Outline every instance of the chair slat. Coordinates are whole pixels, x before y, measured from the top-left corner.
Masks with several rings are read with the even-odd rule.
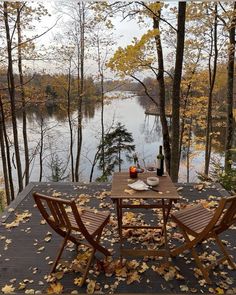
[[[46,200],[47,204],[52,216],[53,216],[54,222],[58,224],[60,221],[59,217],[58,219],[57,211],[55,209],[53,204],[51,200]]]
[[[34,192],[33,196],[38,207],[38,208],[42,215],[53,229],[64,238],[62,245],[54,262],[51,273],[55,271],[60,258],[68,240],[72,241],[78,246],[83,239],[87,240],[88,244],[87,246],[91,247],[92,251],[86,267],[85,267],[81,285],[85,282],[88,273],[89,267],[96,251],[99,251],[106,256],[110,255],[109,251],[99,244],[99,241],[104,227],[109,221],[110,214],[106,212],[102,213],[95,213],[91,210],[82,210],[81,216],[76,206],[75,201],[64,200],[59,198],[55,198],[35,193]],[[79,237],[74,235],[74,232],[79,233]],[[72,210],[68,213],[68,208]],[[52,216],[53,220],[49,217]]]
[[[174,213],[172,215],[173,220],[176,222],[183,232],[185,240],[184,244],[172,250],[171,253],[174,257],[182,253],[186,250],[191,250],[193,258],[194,258],[197,265],[200,269],[207,283],[211,282],[208,271],[213,265],[209,267],[204,267],[198,256],[197,252],[195,248],[199,243],[201,243],[211,237],[215,239],[217,244],[221,250],[223,254],[223,258],[216,262],[221,262],[227,260],[229,264],[232,268],[236,269],[236,267],[223,244],[219,239],[218,234],[229,228],[232,224],[236,222],[236,196],[233,197],[223,198],[220,200],[218,208],[213,212],[205,208],[200,204],[190,207],[184,209]],[[194,235],[194,238],[190,240],[188,234]]]

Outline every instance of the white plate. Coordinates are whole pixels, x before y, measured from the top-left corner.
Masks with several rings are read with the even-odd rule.
[[[142,181],[143,180],[139,180],[131,184],[128,184],[129,187],[133,189],[138,191],[149,190],[149,186]]]

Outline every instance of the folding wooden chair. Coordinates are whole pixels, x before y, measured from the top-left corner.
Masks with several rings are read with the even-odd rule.
[[[110,212],[104,212],[98,211],[96,214],[93,210],[87,209],[83,209],[79,210],[74,200],[68,200],[47,196],[37,193],[32,193],[38,208],[42,215],[50,226],[60,235],[64,238],[51,270],[51,274],[56,270],[59,260],[68,241],[69,240],[78,246],[84,244],[93,250],[85,268],[81,283],[81,287],[86,279],[91,263],[96,251],[98,251],[107,256],[111,255],[109,251],[99,244],[99,242],[104,226],[109,222]],[[85,243],[79,239],[77,235],[79,231],[87,242]]]
[[[232,224],[236,223],[236,196],[231,197],[226,197],[221,199],[217,208],[213,211],[204,208],[202,204],[191,206],[179,211],[172,214],[172,218],[182,230],[185,240],[184,244],[176,248],[171,251],[171,255],[175,257],[181,253],[186,250],[190,250],[194,259],[196,263],[207,283],[211,284],[211,280],[209,278],[209,270],[223,261],[227,260],[230,266],[234,269],[236,269],[236,266],[219,237],[219,234],[228,229]],[[196,246],[209,238],[214,238],[217,244],[223,253],[223,257],[210,264],[209,266],[204,267],[200,259],[196,250]],[[191,234],[192,238],[188,236]]]

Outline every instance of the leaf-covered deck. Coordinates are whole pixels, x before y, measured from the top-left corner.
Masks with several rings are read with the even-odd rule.
[[[33,294],[62,292],[75,294],[88,292],[107,293],[165,293],[169,294],[188,293],[201,293],[236,294],[236,274],[226,265],[219,266],[211,275],[214,285],[210,286],[206,284],[198,272],[194,263],[188,255],[173,260],[173,267],[166,268],[163,259],[139,258],[131,258],[124,261],[123,265],[119,264],[119,242],[115,209],[109,197],[110,184],[91,184],[87,185],[67,183],[31,183],[11,206],[1,215],[0,236],[0,291],[7,293],[11,292]],[[43,222],[39,212],[35,206],[32,196],[33,190],[45,194],[70,198],[77,196],[79,204],[105,210],[109,209],[112,213],[110,225],[105,230],[102,241],[107,247],[113,251],[113,260],[105,265],[105,274],[95,263],[89,274],[87,284],[82,287],[77,286],[80,276],[78,271],[79,266],[75,259],[73,265],[71,263],[78,253],[74,247],[68,247],[63,256],[64,266],[57,272],[55,282],[48,282],[48,273],[62,239],[47,225]],[[172,210],[176,210],[186,202],[210,201],[210,208],[216,205],[217,198],[228,194],[222,188],[216,185],[196,188],[192,185],[179,185],[179,192],[185,198]],[[158,231],[155,233],[142,230],[142,234],[133,231],[132,236],[128,230],[126,234],[128,243],[133,247],[150,245],[155,248],[162,240]],[[125,215],[125,222],[130,223],[134,222],[151,223],[158,212],[143,211],[134,211]],[[223,235],[227,247],[236,260],[236,226]],[[171,247],[179,242],[181,237],[171,220],[168,227],[169,232],[172,236],[170,243]],[[211,261],[215,259],[218,250],[212,242],[202,249],[205,256],[208,245],[208,255],[204,259]]]

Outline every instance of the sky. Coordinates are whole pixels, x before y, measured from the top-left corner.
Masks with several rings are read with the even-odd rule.
[[[40,38],[35,41],[38,48],[42,45],[46,47],[55,43],[55,39],[58,33],[63,33],[63,23],[66,17],[62,16],[58,21],[59,15],[57,11],[58,1],[45,2],[43,0],[43,5],[44,4],[51,16],[45,16],[40,23],[36,23],[36,33],[40,34],[55,25],[55,27],[46,34]],[[139,26],[135,20],[124,20],[120,17],[116,16],[113,20],[114,27],[116,28],[113,32],[115,39],[117,43],[115,47],[117,48],[119,46],[124,47],[131,43],[132,39],[135,37],[140,38],[147,30],[147,28],[143,28]],[[54,72],[54,68],[52,64],[53,63],[34,61],[29,65],[33,71],[46,70],[44,71]],[[94,73],[96,66],[91,60],[88,66],[88,72]],[[33,2],[38,4],[38,0]],[[39,1],[41,3],[42,1]]]

